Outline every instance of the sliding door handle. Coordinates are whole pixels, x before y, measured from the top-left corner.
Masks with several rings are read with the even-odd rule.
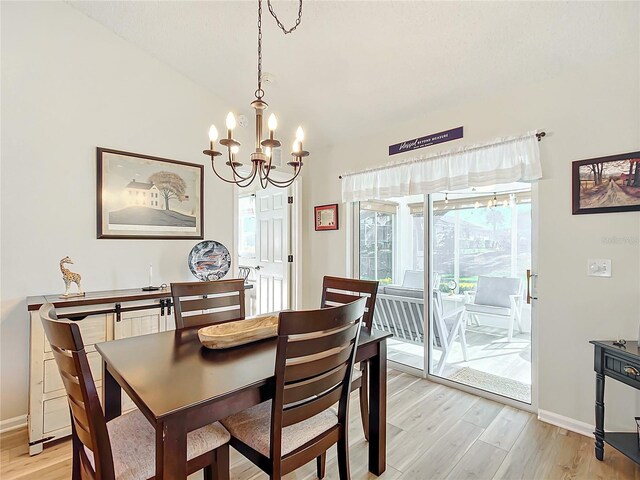
[[[527,304],[531,304],[531,300],[537,300],[538,298],[531,295],[532,289],[531,281],[532,277],[537,277],[537,274],[533,274],[530,269],[526,269],[527,283],[527,295],[526,300]]]

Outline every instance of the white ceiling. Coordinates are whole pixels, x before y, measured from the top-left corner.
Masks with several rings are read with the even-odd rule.
[[[264,70],[275,75],[275,83],[267,86],[265,98],[286,130],[281,137],[291,137],[299,121],[305,126],[310,147],[382,130],[394,119],[408,119],[476,97],[482,97],[556,76],[570,69],[588,68],[613,56],[638,55],[640,42],[640,2],[407,2],[305,1],[302,24],[294,33],[286,36],[277,28],[265,5],[263,15],[264,43]],[[256,2],[252,1],[162,2],[71,2],[73,6],[222,98],[235,112],[248,114],[252,125],[250,104],[256,85]],[[291,25],[297,13],[297,2],[275,2],[275,8],[285,24]],[[222,129],[226,112],[212,112],[212,120]]]

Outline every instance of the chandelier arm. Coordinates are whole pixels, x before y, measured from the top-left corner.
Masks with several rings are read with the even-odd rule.
[[[245,188],[249,186],[254,181],[257,171],[256,169],[250,179],[251,180],[249,180],[243,184],[241,182],[236,185],[241,188]]]
[[[269,183],[278,188],[284,188],[288,187],[293,184],[294,180],[295,182],[295,177],[294,177],[289,180],[285,182],[278,182],[273,180],[269,178],[267,179]]]
[[[215,163],[212,158],[212,169],[216,176],[223,181],[230,184],[237,184],[237,181],[234,180],[230,180],[223,177],[218,173],[215,167]]]
[[[267,179],[272,185],[277,186],[281,185],[283,187],[291,185],[293,183],[300,173],[302,169],[301,167],[295,169],[295,175],[291,178],[287,180],[283,181],[274,180],[269,177],[267,177]]]
[[[262,164],[260,165],[260,169],[261,173],[265,178],[268,177],[271,171],[271,159],[270,157],[268,165]]]
[[[248,186],[252,183],[255,178],[256,173],[256,169],[254,168],[249,176],[247,176],[244,180],[240,180],[236,182],[236,185],[241,188],[244,188]]]
[[[240,178],[242,182],[243,181],[247,179],[252,175],[253,171],[255,168],[255,163],[252,168],[252,172],[247,176],[246,177],[240,174],[236,169],[234,163],[233,156],[229,149],[228,159],[229,157],[229,164],[232,170],[234,177]]]
[[[268,187],[268,183],[269,177],[260,175],[259,178],[262,189],[266,189]]]
[[[227,179],[221,176],[216,170],[214,158],[212,157],[211,163],[212,165],[212,169],[217,177],[224,181],[224,182],[237,185],[243,181],[244,181],[250,178],[252,182],[255,175],[255,167],[253,172],[253,178],[252,178],[250,173],[246,178],[240,175],[232,168],[234,179],[232,180]],[[236,176],[240,178],[240,180],[237,180]],[[233,165],[233,162],[230,164]]]

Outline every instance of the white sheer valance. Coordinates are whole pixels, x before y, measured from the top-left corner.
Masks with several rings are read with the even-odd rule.
[[[360,201],[457,190],[472,187],[487,186],[520,181],[527,182],[535,181],[542,176],[538,145],[537,132],[533,131],[518,137],[500,138],[490,143],[472,146],[428,156],[424,155],[400,162],[359,172],[342,175],[342,202]]]

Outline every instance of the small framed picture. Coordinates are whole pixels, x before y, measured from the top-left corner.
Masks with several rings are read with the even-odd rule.
[[[97,239],[202,239],[204,218],[203,213],[203,166],[199,165],[140,154],[101,148],[97,148]]]
[[[338,204],[331,204],[314,207],[315,221],[315,231],[334,230],[338,230],[339,226],[338,217]]]
[[[583,214],[634,211],[640,210],[640,151],[630,153],[590,159],[573,162],[572,178],[573,182],[573,214]]]

